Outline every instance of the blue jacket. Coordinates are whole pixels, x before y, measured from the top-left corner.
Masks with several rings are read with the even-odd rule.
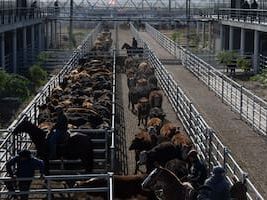
[[[205,181],[204,185],[208,186],[212,189],[211,196],[210,200],[230,200],[230,185],[225,176],[223,176],[219,174],[220,175],[213,175]]]
[[[34,157],[30,157],[30,158],[26,160],[22,160],[19,156],[15,156],[15,157],[9,160],[6,164],[6,168],[9,175],[13,177],[14,173],[12,169],[13,166],[14,168],[16,164],[17,165],[17,169],[15,173],[16,176],[19,177],[33,177],[34,175],[34,171],[38,169],[39,169],[41,174],[43,175],[44,173],[44,165],[43,161],[38,159]]]

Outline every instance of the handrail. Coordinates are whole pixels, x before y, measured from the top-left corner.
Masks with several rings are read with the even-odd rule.
[[[210,170],[213,165],[221,164],[227,171],[230,178],[233,176],[242,181],[246,178],[247,186],[249,190],[247,194],[249,199],[263,200],[263,198],[251,182],[247,177],[245,172],[241,168],[234,159],[228,150],[216,135],[215,131],[211,129],[197,110],[190,100],[184,93],[182,89],[178,85],[175,80],[161,63],[154,53],[142,39],[132,24],[131,25],[131,29],[133,34],[144,47],[148,49],[149,54],[148,58],[150,63],[155,69],[157,77],[163,90],[171,103],[172,106],[194,144],[200,153],[201,158],[207,162]],[[183,64],[188,63],[186,55],[187,51],[183,48],[177,45],[169,39],[164,36],[148,24],[146,24],[146,29],[160,44],[177,57],[181,59]]]
[[[48,200],[52,200],[52,194],[60,193],[62,194],[67,193],[88,192],[88,193],[93,192],[97,192],[106,193],[109,200],[113,200],[113,173],[109,172],[105,174],[94,174],[74,175],[70,175],[48,176],[44,176],[42,180],[46,184],[46,188],[44,189],[31,189],[28,191],[19,191],[17,190],[12,192],[8,191],[0,191],[0,193],[1,197],[6,196],[12,195],[31,194],[39,195],[44,194],[46,195]],[[103,178],[107,180],[107,182],[106,186],[97,186],[93,188],[89,186],[89,187],[84,186],[80,187],[78,185],[68,188],[52,188],[51,186],[51,182],[54,181],[61,181],[76,180],[84,181],[92,178]],[[32,178],[16,178],[15,180],[18,181],[29,181],[40,180],[40,177],[34,177]],[[0,177],[0,182],[2,182],[6,183],[14,181],[14,179],[12,179],[8,177]]]

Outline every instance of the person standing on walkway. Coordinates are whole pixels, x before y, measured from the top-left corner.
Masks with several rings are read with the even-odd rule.
[[[205,181],[204,185],[210,187],[212,191],[211,192],[210,199],[213,200],[230,200],[230,184],[227,180],[225,174],[225,169],[220,166],[215,166],[213,169],[213,174]]]
[[[30,151],[26,149],[24,149],[18,153],[18,155],[10,159],[6,164],[6,169],[8,174],[13,180],[12,182],[16,184],[16,177],[17,178],[33,178],[35,170],[39,169],[40,173],[40,177],[43,178],[44,172],[44,165],[43,161],[38,159],[35,157],[33,157]],[[27,192],[29,191],[32,180],[21,180],[17,182],[18,183],[18,187],[21,192]],[[28,194],[21,194],[20,196],[20,200],[27,200],[28,198]],[[11,188],[9,183],[9,187],[7,186],[10,192],[11,191],[15,191],[14,185],[13,183]]]

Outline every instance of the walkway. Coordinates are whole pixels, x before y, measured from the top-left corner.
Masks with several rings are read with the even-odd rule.
[[[267,143],[266,138],[263,137],[254,132],[251,127],[244,122],[240,120],[239,115],[231,111],[229,107],[222,103],[219,98],[217,98],[213,92],[209,90],[206,86],[191,73],[181,65],[166,65],[167,70],[169,71],[177,82],[185,92],[210,126],[215,130],[218,136],[222,141],[230,150],[236,160],[245,172],[249,173],[249,177],[261,194],[267,199]],[[173,59],[175,58],[164,49],[149,35],[145,32],[139,32],[143,38],[155,52],[159,59],[165,58]]]
[[[127,155],[128,165],[129,174],[134,174],[135,164],[134,152],[128,150],[132,140],[133,140],[135,134],[139,131],[139,127],[137,125],[137,116],[132,113],[128,108],[128,95],[127,78],[125,74],[120,74],[119,76],[121,79],[122,97],[122,101],[124,109],[125,126],[126,136]],[[175,123],[179,126],[182,127],[181,123],[180,122],[177,118],[175,113],[172,108],[166,97],[164,95],[163,104],[163,109],[166,114],[166,119],[167,119]],[[129,29],[119,29],[119,47],[121,47],[124,42],[131,44],[132,37],[131,33]]]

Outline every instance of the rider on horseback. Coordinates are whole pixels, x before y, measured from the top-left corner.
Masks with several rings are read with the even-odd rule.
[[[133,36],[132,43],[132,47],[133,49],[137,49],[137,41]]]
[[[57,116],[58,116],[57,121],[54,127],[53,128],[48,140],[49,146],[49,158],[52,159],[56,158],[57,154],[57,145],[65,142],[65,141],[68,136],[67,130],[68,128],[68,120],[64,112],[63,111],[62,106],[61,108],[60,106],[56,108]]]

